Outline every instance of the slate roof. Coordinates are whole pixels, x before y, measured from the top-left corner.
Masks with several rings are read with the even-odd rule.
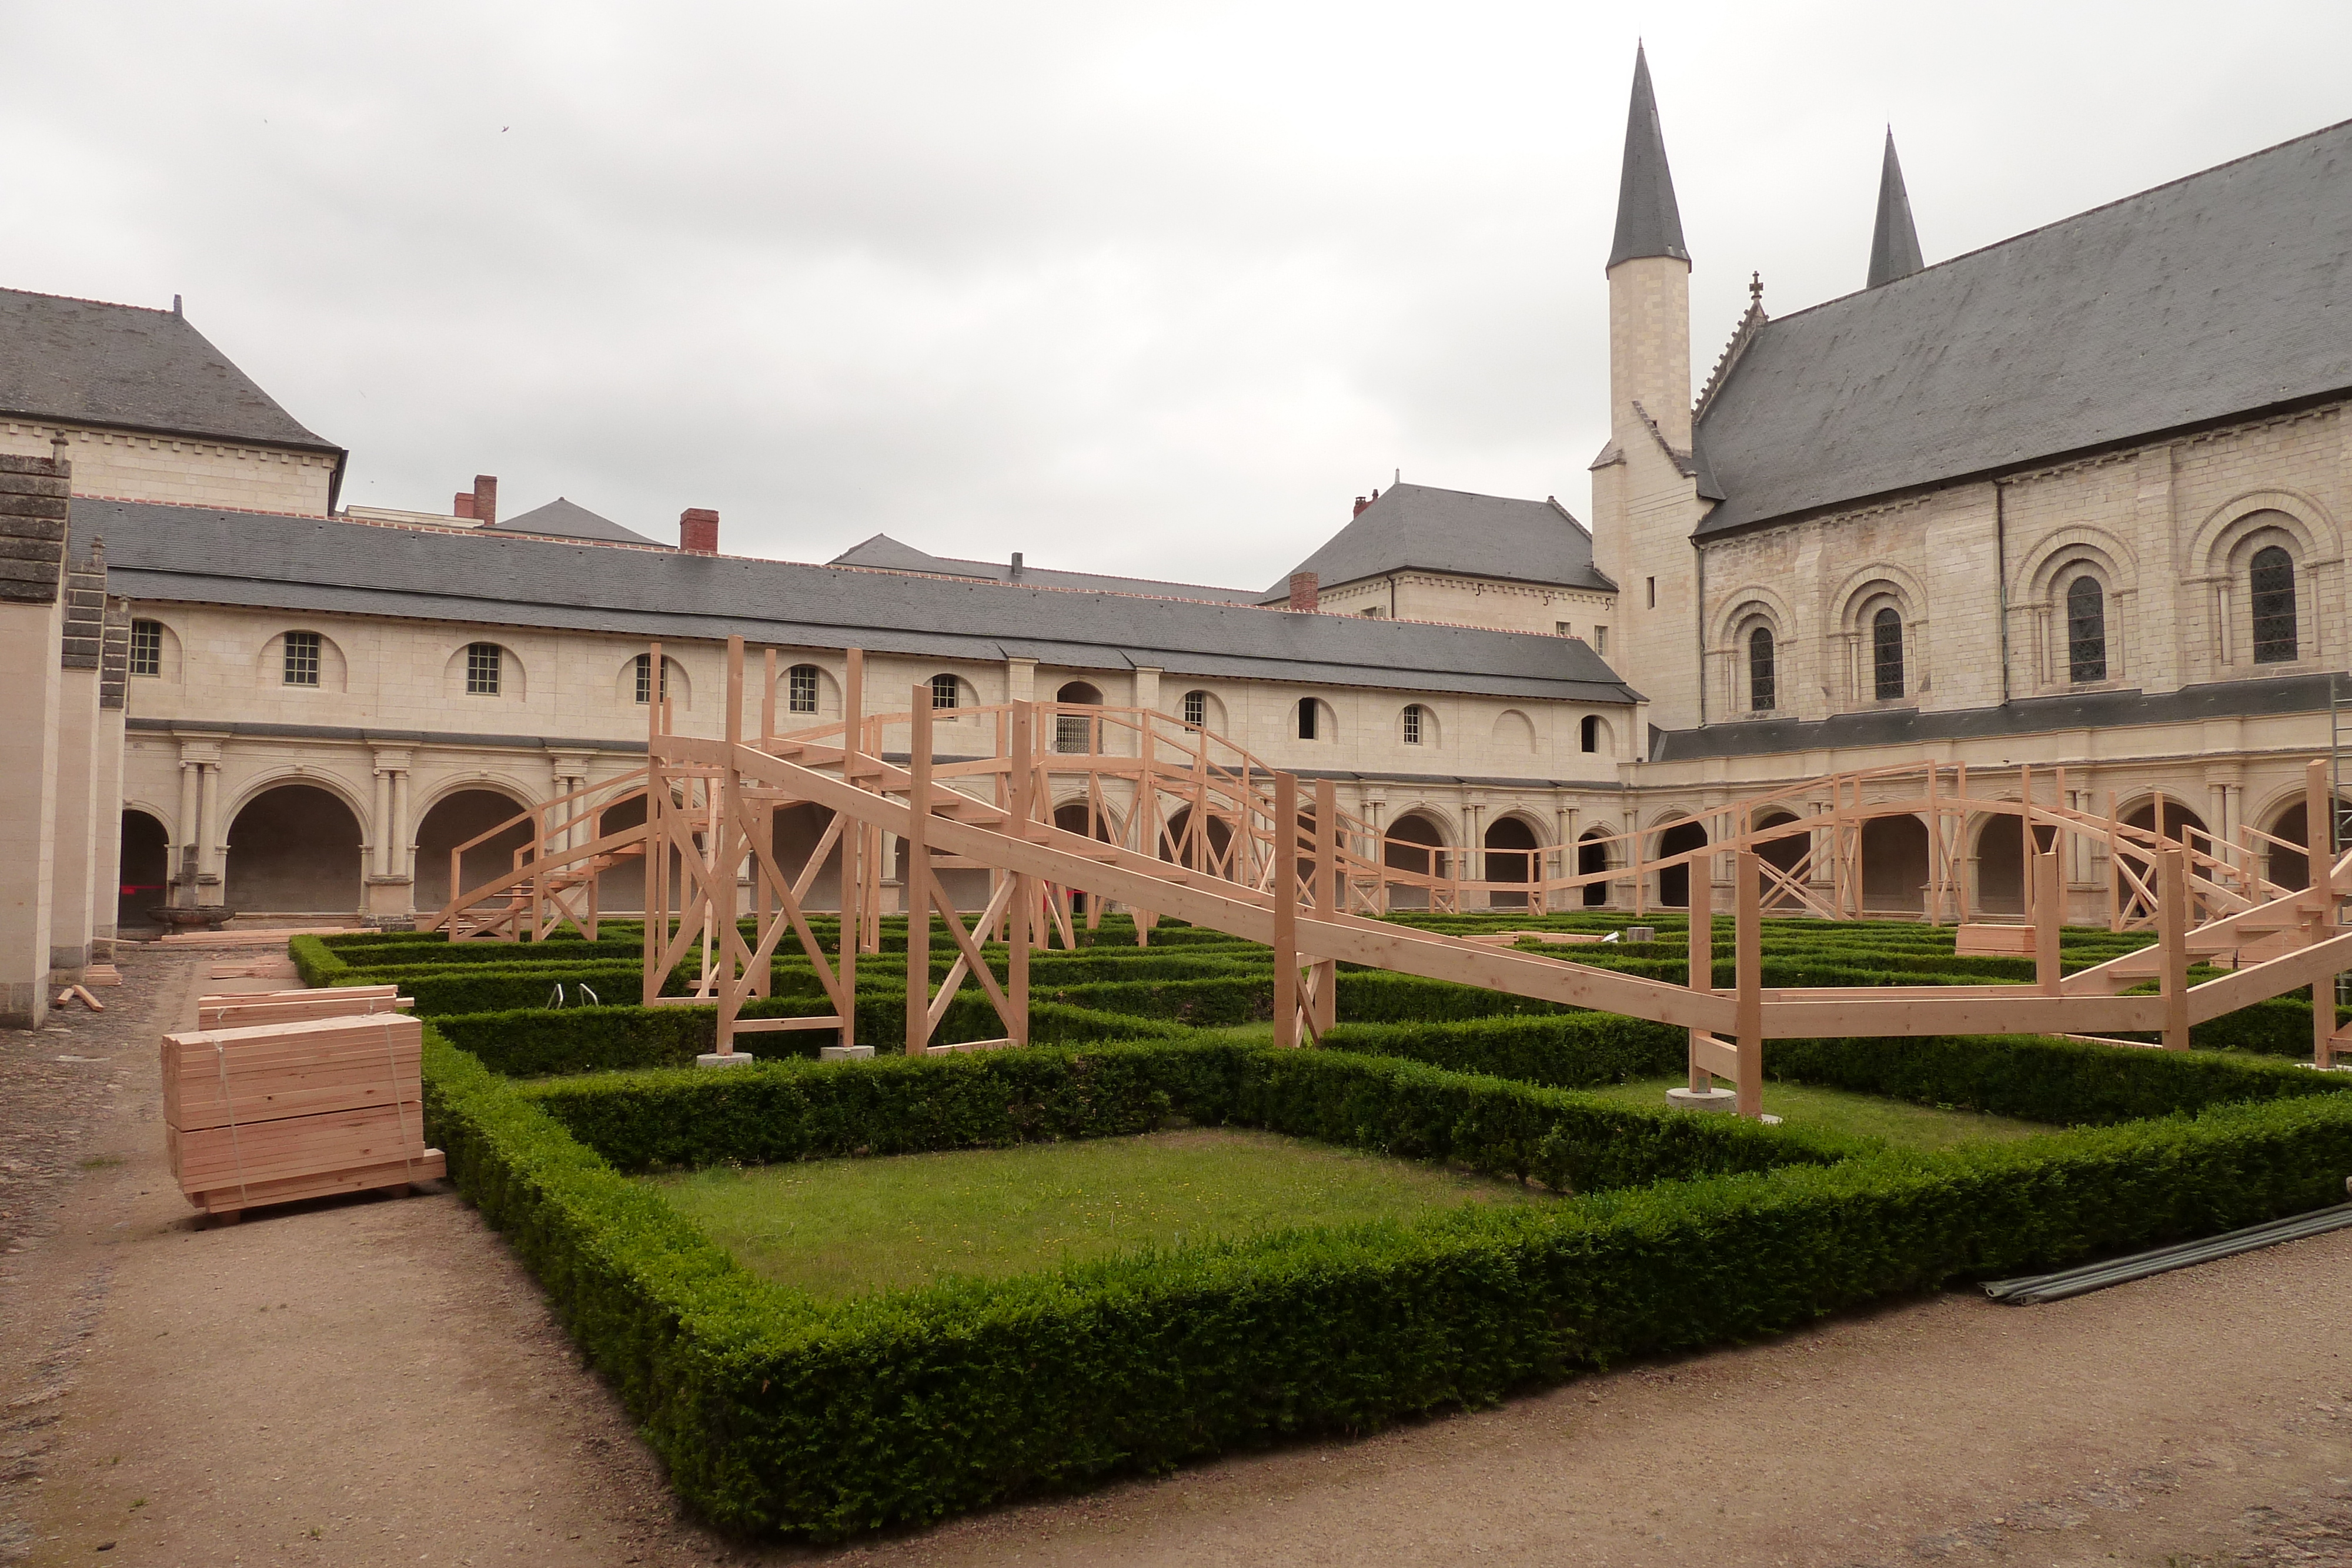
[[[1043,586],[1077,588],[1187,599],[1245,603],[1256,601],[1259,596],[1252,591],[1206,585],[1043,569],[1025,564],[1016,580],[1009,564],[935,556],[879,532],[835,558],[832,564],[1019,582]]]
[[[1171,674],[1618,704],[1641,700],[1584,643],[1572,639],[1332,615],[1299,615],[1247,606],[678,552],[627,550],[485,531],[410,529],[286,516],[111,501],[75,500],[73,526],[106,538],[112,590],[138,600],[275,608],[293,612],[491,623],[654,638],[719,639],[739,633],[756,643],[874,651],[992,661],[1018,656],[1054,665],[1110,670],[1155,665]]]
[[[1613,591],[1615,586],[1593,566],[1590,532],[1554,501],[1527,501],[1410,484],[1396,484],[1292,570],[1316,572],[1321,591],[1390,572],[1415,569],[1451,574]],[[1287,599],[1287,575],[1255,599],[1263,604]]]
[[[2352,388],[2352,120],[1764,325],[1705,411],[1696,434],[1717,506],[1694,530],[1703,537],[1839,504],[2074,453]]]
[[[341,454],[341,449],[302,426],[179,313],[0,288],[0,413]]]
[[[1918,272],[1925,265],[1907,191],[1889,127],[1885,136],[1882,171],[1865,287],[1875,287]]]
[[[513,517],[499,520],[488,531],[641,545],[659,545],[663,542],[637,533],[560,497],[553,501]]]
[[[2161,694],[2124,691],[2017,699],[2000,706],[1925,713],[1913,709],[1873,710],[1815,720],[1792,719],[1717,722],[1696,728],[1670,731],[1652,727],[1650,760],[1672,761],[1891,746],[1912,747],[1934,742],[2324,711],[2330,707],[2330,675],[2319,674],[2191,685]]]

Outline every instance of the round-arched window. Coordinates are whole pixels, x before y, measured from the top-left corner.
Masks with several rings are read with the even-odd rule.
[[[2250,564],[2250,602],[2252,618],[2253,661],[2258,664],[2293,662],[2298,655],[2297,604],[2293,559],[2285,549],[2273,544],[2256,551]]]
[[[1876,700],[1898,700],[1905,695],[1906,681],[1902,617],[1892,606],[1879,609],[1872,622],[1874,690]]]
[[[2107,679],[2106,634],[2103,590],[2096,580],[2086,575],[2076,578],[2066,591],[2069,679],[2075,683],[2098,682]]]
[[[1748,669],[1751,711],[1767,711],[1777,707],[1777,685],[1774,637],[1769,626],[1759,625],[1752,630],[1748,640]]]

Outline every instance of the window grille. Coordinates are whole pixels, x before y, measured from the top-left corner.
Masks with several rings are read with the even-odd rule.
[[[2252,559],[2250,573],[2250,600],[2252,615],[2253,659],[2256,664],[2292,662],[2298,656],[2297,605],[2293,559],[2284,549],[2272,545],[2258,551]]]
[[[2070,681],[2079,683],[2105,681],[2107,677],[2106,643],[2103,589],[2095,579],[2085,576],[2077,578],[2067,589],[2068,661]]]
[[[289,632],[284,639],[283,682],[286,685],[317,687],[320,683],[322,637],[317,632]]]
[[[141,620],[132,623],[129,659],[129,674],[132,675],[161,676],[162,670],[163,627],[159,622]]]
[[[650,704],[654,698],[654,678],[651,653],[639,653],[635,659],[635,701],[639,704]],[[668,660],[665,657],[661,678],[661,696],[667,700],[667,678]]]
[[[941,674],[932,676],[930,683],[933,710],[952,710],[961,706],[959,679],[951,674]]]
[[[1593,628],[1592,648],[1596,654],[1605,657],[1608,651],[1608,635],[1609,628],[1604,624],[1595,624]]]
[[[793,666],[788,672],[788,710],[794,714],[813,715],[818,712],[819,672],[814,665],[803,664]]]
[[[1205,728],[1207,715],[1207,693],[1196,690],[1186,693],[1182,699],[1182,723],[1195,728]]]
[[[467,694],[477,695],[495,695],[499,694],[501,680],[502,651],[498,644],[491,643],[475,643],[468,645],[467,652]]]
[[[1895,700],[1904,697],[1906,686],[1902,619],[1895,608],[1881,608],[1873,620],[1873,637],[1874,695],[1878,700]]]
[[[1777,689],[1774,638],[1769,627],[1758,626],[1751,632],[1748,641],[1748,667],[1751,711],[1767,711],[1777,707]]]
[[[1402,742],[1408,745],[1421,745],[1423,739],[1423,710],[1420,705],[1409,705],[1402,712]]]

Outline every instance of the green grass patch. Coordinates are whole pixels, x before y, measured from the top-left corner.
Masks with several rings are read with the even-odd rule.
[[[1472,1203],[1538,1201],[1542,1196],[1518,1184],[1244,1128],[1202,1128],[1009,1148],[710,1169],[646,1179],[740,1263],[767,1280],[829,1300],[887,1289],[919,1288],[957,1277],[989,1279],[1063,1267],[1122,1253],[1196,1246],[1307,1226],[1335,1227],[1408,1219]]]
[[[1969,1111],[1914,1103],[1852,1091],[1791,1082],[1768,1082],[1763,1089],[1764,1113],[1780,1117],[1786,1126],[1880,1140],[1894,1147],[1937,1151],[1971,1143],[2011,1140],[2061,1130],[2049,1124]],[[1635,1081],[1591,1090],[1595,1097],[1632,1106],[1652,1108],[1664,1104],[1665,1091],[1687,1082],[1685,1075]]]

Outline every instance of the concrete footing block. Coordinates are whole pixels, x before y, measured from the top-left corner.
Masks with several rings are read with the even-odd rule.
[[[820,1061],[831,1061],[871,1060],[875,1055],[875,1048],[870,1045],[837,1045],[820,1048]]]
[[[1666,1100],[1670,1108],[1708,1113],[1731,1113],[1737,1110],[1738,1097],[1736,1091],[1721,1089],[1694,1091],[1683,1085],[1666,1090]]]
[[[715,1052],[698,1055],[697,1065],[705,1068],[730,1067],[753,1063],[756,1060],[755,1056],[747,1052],[739,1051],[727,1054]]]

